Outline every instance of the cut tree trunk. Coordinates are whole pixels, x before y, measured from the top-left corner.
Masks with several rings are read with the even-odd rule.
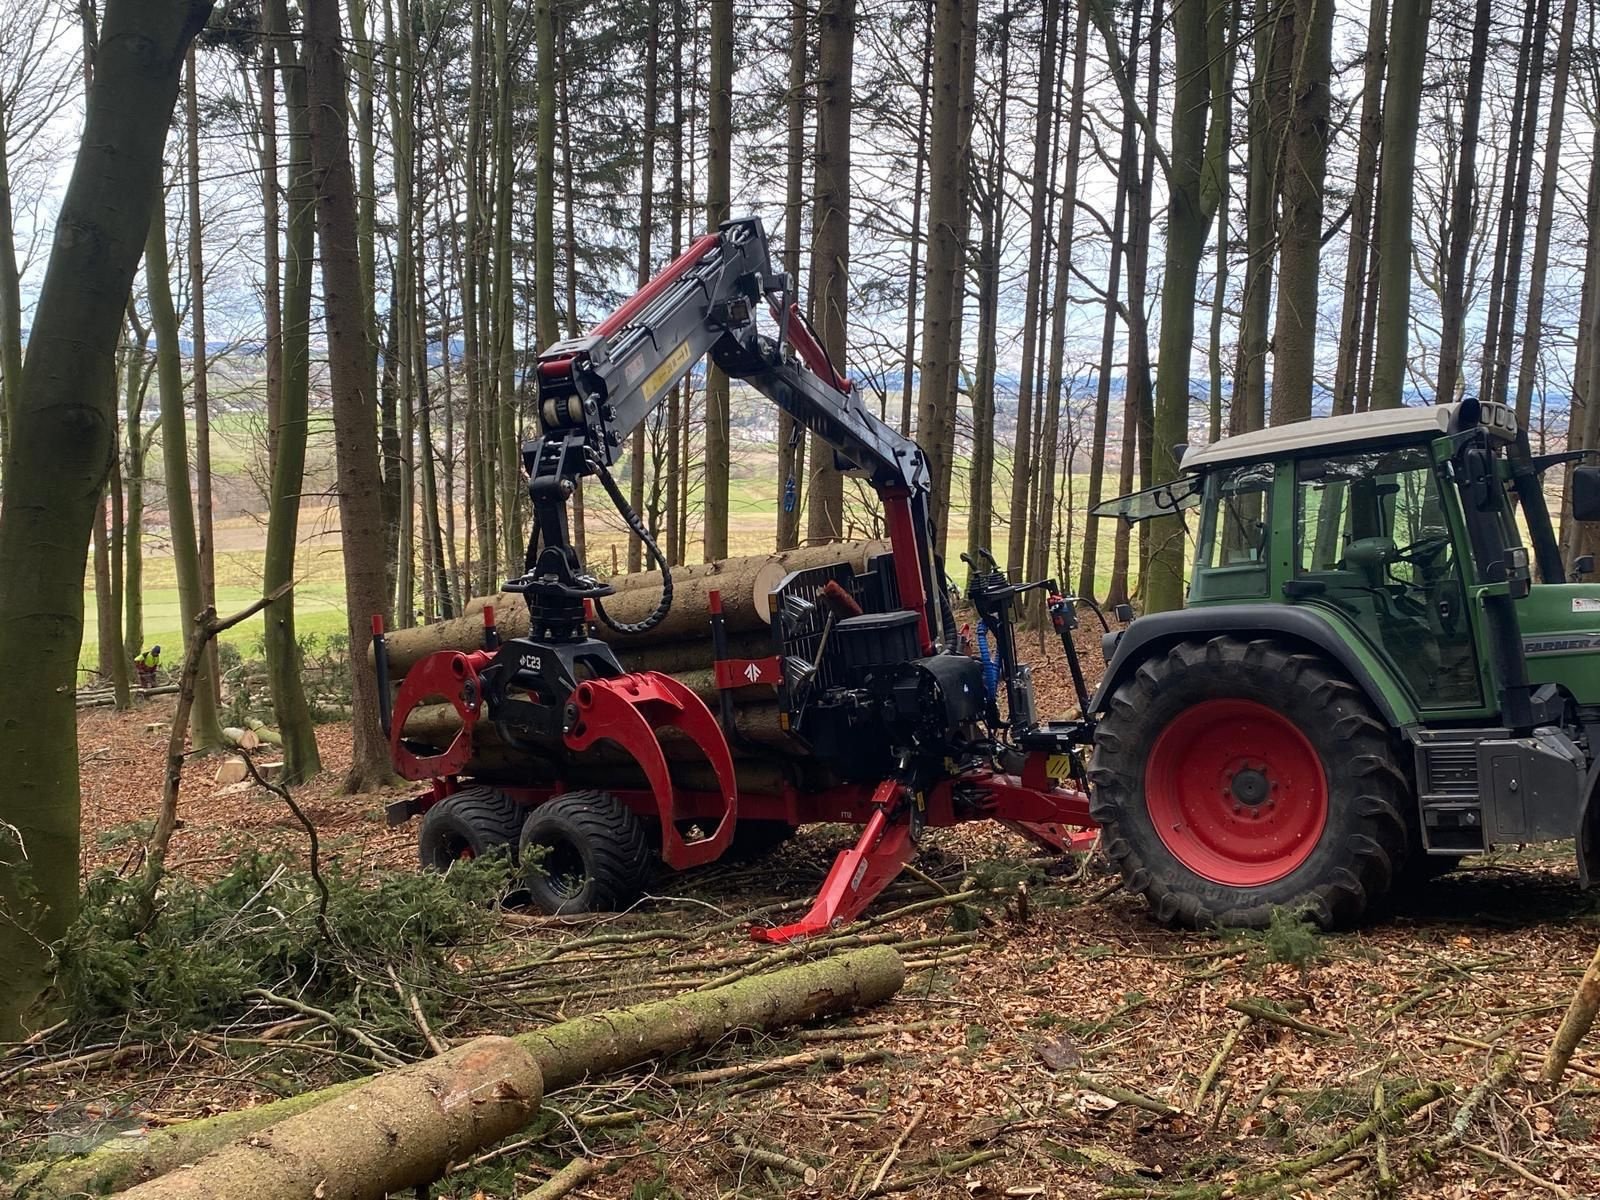
[[[868,540],[792,550],[773,555],[729,559],[673,570],[674,602],[667,618],[646,634],[622,636],[597,623],[594,636],[634,651],[709,637],[709,592],[720,591],[726,624],[730,634],[760,632],[770,627],[765,597],[790,572],[842,561],[862,571],[873,557],[888,550],[887,542]],[[397,680],[425,656],[439,650],[473,650],[482,645],[483,607],[493,603],[497,628],[502,639],[529,635],[529,616],[524,598],[510,592],[468,600],[462,617],[422,627],[392,632],[387,639],[391,676]],[[605,600],[606,613],[619,622],[640,622],[655,608],[660,596],[660,573],[642,572],[617,577],[610,582],[618,594]],[[709,654],[701,664],[710,667]]]
[[[718,988],[573,1019],[516,1037],[515,1041],[532,1053],[549,1093],[590,1078],[619,1071],[667,1054],[704,1048],[741,1029],[771,1031],[886,1001],[904,985],[905,966],[892,946],[874,946],[733,982]],[[15,1198],[23,1191],[38,1200],[56,1200],[83,1193],[102,1194],[165,1174],[221,1148],[362,1087],[362,1081],[351,1081],[248,1109],[152,1130],[139,1144],[103,1148],[75,1162],[54,1164],[42,1174],[23,1175],[5,1195]],[[253,1186],[240,1194],[267,1195]]]
[[[452,1161],[459,1161],[522,1128],[538,1109],[544,1091],[538,1064],[529,1049],[507,1037],[481,1037],[440,1055],[378,1076],[349,1093],[215,1151],[184,1170],[170,1173],[122,1193],[131,1200],[237,1200],[241,1197],[317,1197],[329,1200],[371,1200],[434,1181]]]

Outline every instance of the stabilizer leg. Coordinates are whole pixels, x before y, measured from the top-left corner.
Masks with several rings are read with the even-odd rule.
[[[876,808],[854,847],[840,853],[823,884],[810,911],[797,922],[776,928],[752,927],[751,938],[762,943],[782,943],[821,935],[857,917],[917,853],[912,838],[911,814],[907,808],[891,817],[889,804],[900,790],[898,783],[884,783],[875,795]]]

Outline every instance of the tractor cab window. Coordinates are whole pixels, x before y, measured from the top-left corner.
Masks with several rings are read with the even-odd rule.
[[[1469,707],[1480,702],[1477,666],[1466,609],[1459,558],[1442,503],[1438,479],[1426,445],[1303,460],[1297,464],[1294,566],[1301,584],[1296,594],[1307,603],[1327,604],[1343,612],[1383,654],[1425,708]]]
[[[1210,473],[1205,483],[1204,520],[1190,597],[1191,601],[1234,599],[1265,596],[1268,586],[1270,511],[1270,499],[1274,476],[1273,463],[1252,463]]]

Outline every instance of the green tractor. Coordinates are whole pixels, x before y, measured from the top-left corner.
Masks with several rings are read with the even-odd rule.
[[[1532,456],[1527,436],[1505,405],[1468,401],[1333,417],[1234,436],[1182,454],[1179,479],[1102,505],[1097,514],[1137,521],[1198,507],[1197,524],[1162,521],[1152,534],[1195,531],[1196,550],[1185,609],[1140,617],[1106,639],[1106,674],[1091,703],[1093,811],[1107,852],[1164,923],[1263,926],[1276,908],[1303,911],[1326,927],[1357,923],[1400,886],[1450,870],[1461,857],[1502,845],[1574,838],[1582,883],[1600,866],[1595,796],[1600,754],[1600,583],[1581,582],[1594,561],[1563,564],[1542,487],[1542,473],[1579,455]],[[1575,467],[1570,490],[1573,519],[1600,520],[1600,467]]]

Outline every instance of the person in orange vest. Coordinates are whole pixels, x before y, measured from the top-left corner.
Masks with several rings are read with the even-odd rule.
[[[156,673],[160,663],[161,648],[158,644],[135,658],[138,687],[143,690],[148,690],[156,686]]]

